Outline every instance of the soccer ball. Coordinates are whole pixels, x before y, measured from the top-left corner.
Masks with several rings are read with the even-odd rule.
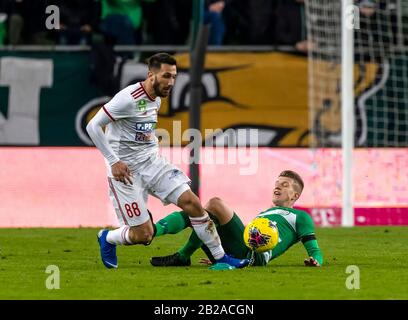
[[[243,236],[245,245],[252,250],[259,253],[267,251],[272,249],[278,244],[279,236],[278,230],[275,224],[269,219],[260,217],[255,219],[246,226],[244,232]]]

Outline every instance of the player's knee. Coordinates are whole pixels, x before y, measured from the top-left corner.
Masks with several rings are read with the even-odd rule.
[[[149,232],[142,232],[140,233],[139,233],[136,239],[135,243],[139,244],[143,244],[145,245],[150,244],[153,238],[153,234]]]
[[[221,198],[218,197],[214,197],[210,199],[205,206],[205,209],[212,213],[216,215],[219,210],[219,209],[221,206],[222,202]]]
[[[144,233],[141,238],[140,243],[141,243],[145,245],[149,245],[153,239],[153,234],[151,233]]]
[[[135,244],[147,244],[151,242],[153,237],[153,233],[152,231],[148,229],[144,230],[138,230],[131,228],[130,232],[129,233],[129,237],[132,243]]]

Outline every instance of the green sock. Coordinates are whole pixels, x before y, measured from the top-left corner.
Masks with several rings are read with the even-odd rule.
[[[183,230],[187,227],[189,226],[190,222],[187,214],[182,211],[177,211],[179,212],[174,212],[168,215],[162,219],[160,220],[155,224],[156,228],[156,232],[155,237],[156,237],[167,234],[175,234]]]
[[[200,248],[203,244],[203,242],[198,238],[197,234],[193,231],[190,236],[187,242],[178,252],[180,255],[184,260],[188,260],[196,250]]]

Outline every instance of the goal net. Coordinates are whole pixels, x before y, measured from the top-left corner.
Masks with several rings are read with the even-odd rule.
[[[352,22],[354,27],[354,64],[349,67],[353,69],[354,82],[354,146],[367,148],[378,147],[408,147],[408,0],[361,0],[352,2],[354,17]],[[338,154],[342,145],[341,75],[342,47],[342,0],[305,0],[305,10],[308,47],[309,75],[309,85],[310,145],[314,154],[315,173],[318,180],[327,179],[332,172],[327,168],[327,157],[333,156],[333,159],[339,159]],[[341,206],[342,180],[339,164],[331,162],[336,169],[334,180],[330,180],[336,190],[325,196],[336,206]],[[322,202],[322,196],[325,192],[319,183],[316,187],[317,202]],[[332,148],[327,152],[321,153],[322,148]],[[354,176],[359,168],[354,168]]]
[[[356,9],[354,40],[354,57],[355,133],[355,147],[408,147],[408,57],[407,53],[408,37],[408,0],[388,0],[382,1],[363,0],[354,2]],[[322,147],[341,146],[341,102],[340,98],[341,66],[341,0],[306,0],[306,18],[309,52],[309,104],[311,127],[311,146]]]

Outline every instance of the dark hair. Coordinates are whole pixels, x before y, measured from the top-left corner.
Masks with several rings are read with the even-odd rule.
[[[301,193],[304,187],[304,183],[302,179],[299,174],[293,171],[289,170],[284,170],[286,171],[282,171],[279,176],[282,177],[287,177],[292,179],[298,184],[300,188],[299,193]]]
[[[174,58],[170,55],[166,53],[157,53],[152,56],[147,60],[148,68],[149,70],[156,69],[160,69],[162,64],[177,65],[176,60],[175,58]]]

